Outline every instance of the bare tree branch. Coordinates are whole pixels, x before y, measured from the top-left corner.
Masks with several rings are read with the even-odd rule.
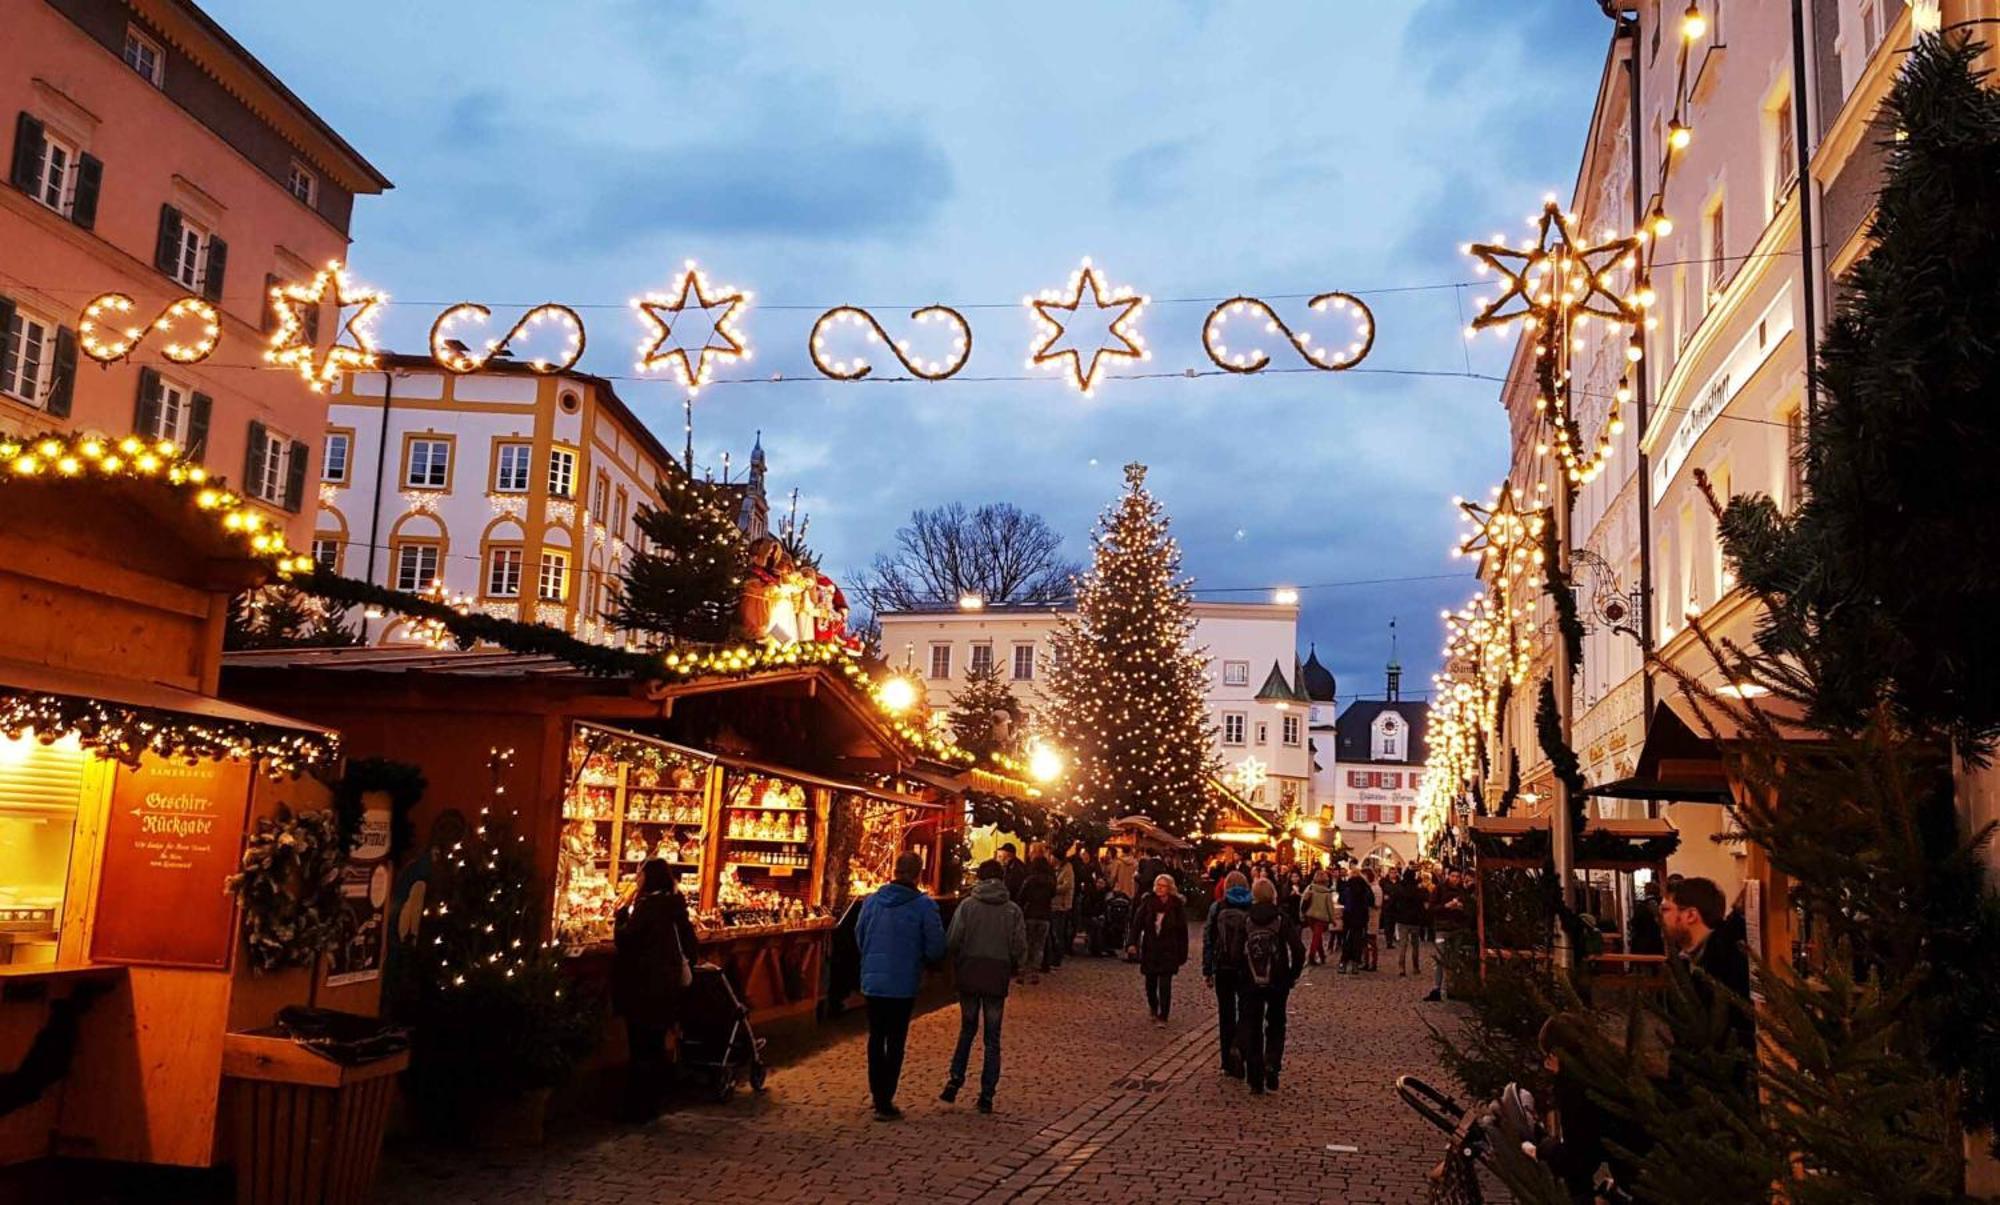
[[[877,555],[869,568],[854,575],[855,591],[872,613],[954,605],[963,595],[974,594],[991,604],[1056,602],[1070,598],[1079,564],[1061,558],[1062,537],[1041,518],[1010,503],[989,503],[970,511],[961,503],[913,512],[909,524],[896,531],[894,550]]]

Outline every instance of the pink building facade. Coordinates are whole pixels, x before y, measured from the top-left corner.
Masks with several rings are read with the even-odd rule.
[[[353,198],[386,190],[389,182],[199,8],[173,0],[0,0],[0,131],[8,177],[0,192],[0,434],[31,435],[51,428],[170,439],[283,522],[292,546],[303,549],[311,537],[326,399],[309,391],[297,375],[263,362],[273,318],[266,300],[273,282],[304,280],[329,260],[346,258]],[[221,336],[213,355],[199,365],[180,366],[162,356],[157,334],[114,365],[101,365],[81,352],[77,333],[82,309],[92,297],[115,290],[135,299],[130,325],[143,325],[179,297],[200,296],[220,310]],[[340,318],[329,311],[316,326],[320,341],[331,341]]]

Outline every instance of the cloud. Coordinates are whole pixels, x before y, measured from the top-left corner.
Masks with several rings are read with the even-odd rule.
[[[1111,199],[1117,204],[1133,206],[1154,206],[1171,200],[1185,191],[1185,178],[1195,144],[1193,139],[1180,138],[1155,142],[1123,155],[1112,163],[1110,170]]]

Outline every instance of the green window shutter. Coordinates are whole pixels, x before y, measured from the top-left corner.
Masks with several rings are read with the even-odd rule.
[[[44,125],[26,112],[19,112],[10,173],[10,182],[18,189],[32,194],[35,190],[45,144]]]
[[[77,363],[78,347],[76,331],[67,327],[58,327],[56,336],[52,387],[44,408],[51,417],[67,418],[71,414]]]
[[[184,222],[180,212],[170,204],[162,204],[156,241],[155,262],[156,268],[171,277],[176,277]]]
[[[141,368],[133,424],[133,432],[145,438],[155,438],[159,428],[161,404],[161,386],[159,374],[151,368]]]
[[[222,299],[227,260],[227,245],[221,238],[212,234],[208,237],[206,268],[201,289],[204,298],[217,303]]]
[[[103,166],[100,160],[86,153],[80,155],[75,190],[70,217],[75,226],[86,230],[94,228],[103,173]]]
[[[306,473],[310,456],[309,448],[302,441],[292,441],[287,464],[287,479],[283,505],[286,510],[296,513],[301,510],[304,496]]]
[[[11,377],[5,375],[7,365],[11,363],[13,336],[10,328],[17,309],[13,302],[4,296],[0,296],[0,388],[10,388],[14,383]]]
[[[266,445],[266,429],[263,424],[253,421],[248,426],[248,449],[246,459],[243,493],[251,497],[258,497],[264,472]]]
[[[187,439],[186,455],[190,458],[199,461],[205,458],[207,437],[212,408],[212,397],[198,392],[193,394]]]

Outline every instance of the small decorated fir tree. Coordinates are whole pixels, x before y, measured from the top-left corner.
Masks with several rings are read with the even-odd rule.
[[[968,672],[965,686],[953,695],[948,722],[958,744],[983,759],[995,752],[1016,754],[1021,741],[1024,710],[994,664]]]
[[[1076,612],[1064,620],[1056,635],[1050,719],[1056,741],[1072,759],[1069,781],[1079,815],[1103,820],[1143,813],[1173,832],[1188,833],[1202,828],[1208,807],[1206,781],[1216,770],[1205,703],[1207,656],[1189,644],[1194,629],[1191,583],[1180,576],[1180,555],[1163,508],[1144,488],[1145,466],[1126,466],[1127,489],[1121,500],[1103,516],[1093,538],[1094,564],[1079,583]]]
[[[649,633],[669,641],[718,642],[728,639],[735,629],[747,561],[747,544],[716,486],[671,473],[659,479],[660,507],[640,507],[636,520],[644,538],[627,563],[617,586],[609,619],[615,626]]]

